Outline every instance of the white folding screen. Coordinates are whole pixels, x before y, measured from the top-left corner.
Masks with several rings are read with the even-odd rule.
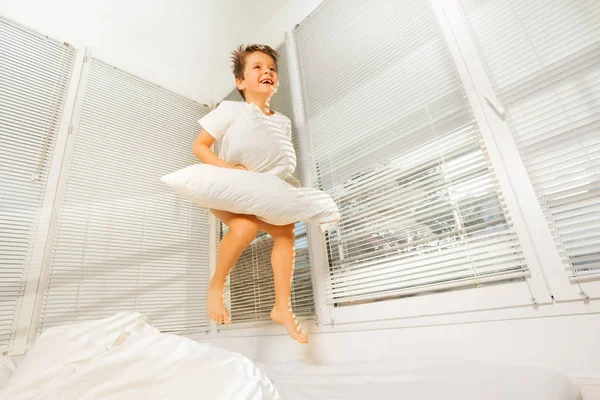
[[[490,160],[455,66],[429,1],[420,0],[390,1],[364,3],[329,0],[295,30],[309,149],[315,161],[313,183],[335,197],[343,215],[339,228],[326,236],[330,269],[325,273],[327,305],[343,305],[493,282],[507,282],[528,277],[528,270]]]
[[[507,111],[507,121],[570,278],[574,282],[600,279],[600,3],[595,0],[535,0],[523,2],[505,0],[490,2],[460,0],[464,16],[497,96]]]
[[[272,238],[264,233],[260,233],[257,239],[243,253],[230,276],[230,288],[228,296],[232,314],[232,323],[270,321],[270,312],[273,306],[275,297],[274,293],[271,260]],[[305,224],[300,222],[296,224],[296,235],[295,248],[296,254],[291,298],[294,311],[300,320],[314,317],[315,312],[313,294],[313,289],[307,237]],[[289,117],[292,122],[292,140],[298,156],[298,149],[297,131],[293,113],[292,96],[289,80],[287,46],[282,46],[277,49],[280,56],[278,67],[280,82],[278,94],[272,98],[271,107],[275,110]],[[242,101],[241,95],[235,89],[225,100]],[[294,175],[299,178],[298,168]],[[298,163],[304,162],[299,157]]]
[[[23,296],[39,214],[47,183],[49,162],[54,150],[54,146],[74,59],[74,49],[70,46],[33,32],[0,18],[0,352],[6,351],[15,334],[15,325]]]
[[[207,108],[133,76],[95,59],[91,59],[85,64],[83,78],[59,188],[59,208],[56,212],[43,285],[44,293],[39,305],[39,331],[55,325],[108,316],[119,311],[137,310],[147,315],[153,325],[164,331],[180,331],[192,329],[208,329],[205,300],[209,267],[209,235],[208,218],[200,208],[176,195],[158,180],[161,176],[195,162],[190,146],[198,132],[197,120],[207,112]]]

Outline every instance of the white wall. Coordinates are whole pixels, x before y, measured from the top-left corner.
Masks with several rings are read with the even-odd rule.
[[[300,21],[319,4],[322,0],[260,0],[251,2],[242,0],[217,1],[203,0],[151,0],[145,1],[129,0],[0,0],[0,15],[34,30],[79,48],[89,45],[94,56],[108,63],[204,104],[220,101],[234,86],[228,54],[239,44],[257,42],[276,46],[284,40],[283,32]]]

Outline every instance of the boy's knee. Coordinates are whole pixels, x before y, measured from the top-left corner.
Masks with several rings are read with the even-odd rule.
[[[230,231],[241,239],[249,244],[251,242],[255,239],[258,233],[258,222],[247,218],[236,218],[230,222]]]
[[[295,239],[295,224],[289,224],[291,225],[279,226],[275,229],[275,230],[272,235],[275,239],[278,238]]]

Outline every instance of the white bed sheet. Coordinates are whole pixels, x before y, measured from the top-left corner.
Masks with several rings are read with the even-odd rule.
[[[269,364],[258,364],[278,390],[282,398],[286,400],[316,399],[325,400],[402,399],[419,400],[581,400],[580,390],[562,374],[541,368],[490,364],[481,362],[437,359],[413,358],[404,358],[372,362],[335,364],[331,365],[314,365],[298,363],[273,365]]]
[[[107,319],[51,328],[42,334],[27,353],[0,393],[0,400],[29,400],[33,399],[64,400],[104,399],[117,400],[141,399],[145,400],[158,399],[281,400],[275,388],[254,363],[241,355],[183,337],[161,333],[146,323],[139,313],[121,313]]]
[[[0,391],[4,387],[11,377],[16,369],[16,363],[11,357],[7,356],[0,356]]]
[[[121,313],[107,319],[54,328],[45,332],[28,352],[0,393],[0,400],[49,399],[132,399],[281,400],[313,399],[318,400],[408,399],[413,400],[581,400],[580,391],[563,374],[540,368],[489,364],[480,362],[439,359],[411,358],[324,365],[299,363],[277,364],[255,364],[241,355],[175,335],[162,334],[146,323],[139,313]]]

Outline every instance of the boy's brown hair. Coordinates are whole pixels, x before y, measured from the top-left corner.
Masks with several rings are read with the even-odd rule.
[[[244,80],[244,71],[246,64],[245,60],[248,55],[257,52],[261,52],[271,57],[274,60],[276,71],[279,55],[274,49],[267,45],[252,44],[250,45],[239,45],[231,54],[232,67],[234,76],[237,79]],[[246,99],[243,91],[238,89],[238,91],[244,100]]]

